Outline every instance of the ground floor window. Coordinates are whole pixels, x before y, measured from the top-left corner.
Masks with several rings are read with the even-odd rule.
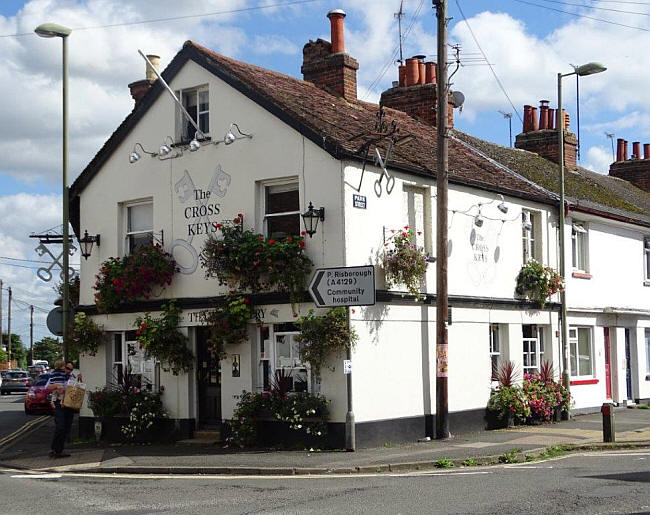
[[[116,385],[124,385],[127,381],[131,386],[152,391],[157,391],[160,383],[159,377],[160,373],[160,367],[158,362],[152,357],[146,354],[137,341],[135,331],[122,332],[114,333],[113,338],[112,361],[111,369],[113,377],[108,381]]]
[[[569,334],[570,362],[570,372],[571,376],[593,376],[593,356],[592,333],[591,328],[587,327],[569,327]]]
[[[647,374],[650,374],[650,329],[645,329],[645,338],[646,360],[646,368]]]
[[[523,370],[525,374],[531,374],[539,371],[542,362],[544,358],[544,339],[543,328],[534,324],[526,324],[522,326],[523,340]]]
[[[500,333],[498,324],[490,324],[489,333],[489,350],[491,362],[491,381],[498,381],[498,367],[501,351]]]
[[[260,328],[260,338],[258,388],[265,391],[271,390],[280,375],[286,377],[289,384],[289,391],[298,392],[307,392],[312,390],[311,383],[311,372],[309,366],[301,361],[301,349],[303,344],[298,339],[300,333],[296,325],[292,323],[284,323]]]

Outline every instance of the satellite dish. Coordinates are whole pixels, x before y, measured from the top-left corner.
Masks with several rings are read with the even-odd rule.
[[[463,93],[459,91],[453,91],[451,94],[451,102],[455,109],[456,108],[461,108],[465,100],[465,97]]]

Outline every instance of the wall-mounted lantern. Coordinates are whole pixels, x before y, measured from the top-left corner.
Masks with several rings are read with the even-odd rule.
[[[314,209],[312,202],[309,202],[308,210],[300,216],[302,216],[305,228],[305,231],[311,238],[316,232],[319,221],[324,221],[324,206],[319,209]]]
[[[96,243],[99,248],[100,244],[100,236],[99,234],[92,236],[88,234],[86,229],[82,238],[78,240],[80,245],[82,255],[86,261],[91,254],[93,246]]]

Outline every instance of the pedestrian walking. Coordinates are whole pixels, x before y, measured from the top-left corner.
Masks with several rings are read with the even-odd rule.
[[[74,367],[72,363],[61,360],[57,360],[54,364],[54,369],[45,387],[50,391],[55,408],[54,414],[55,420],[55,429],[51,445],[50,457],[57,458],[69,457],[71,455],[63,452],[65,442],[69,435],[73,420],[75,410],[62,406],[63,399],[66,387],[71,379],[75,379],[82,380],[82,374],[78,374],[77,378],[73,373]]]

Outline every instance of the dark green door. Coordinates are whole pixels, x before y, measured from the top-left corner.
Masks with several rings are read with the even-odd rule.
[[[209,332],[207,328],[201,327],[197,327],[197,346],[198,368],[197,372],[198,384],[199,414],[199,425],[206,426],[212,426],[221,424],[222,420],[221,415],[221,375],[220,360],[213,357],[207,347],[206,342],[209,337]]]

